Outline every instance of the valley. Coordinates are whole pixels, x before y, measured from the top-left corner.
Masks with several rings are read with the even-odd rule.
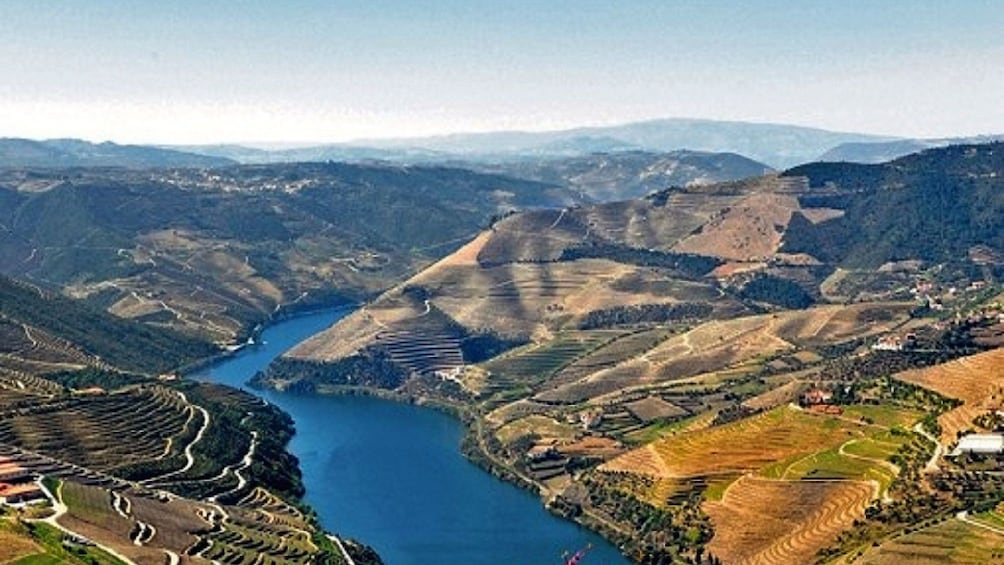
[[[49,551],[50,526],[83,537],[78,550],[102,562],[381,562],[365,543],[370,536],[399,561],[405,554],[371,525],[362,529],[363,544],[323,531],[340,510],[310,496],[327,475],[303,472],[289,449],[295,422],[280,407],[315,415],[309,397],[369,395],[442,408],[462,423],[461,453],[479,466],[538,495],[549,511],[596,531],[630,560],[641,563],[856,562],[910,551],[912,535],[957,535],[961,544],[992,531],[1000,493],[996,457],[962,451],[960,437],[998,432],[999,355],[1004,326],[999,189],[1000,147],[991,144],[935,149],[881,165],[815,163],[736,180],[653,181],[664,187],[629,199],[606,201],[611,186],[629,191],[642,166],[665,167],[668,157],[635,153],[526,168],[476,172],[446,167],[327,164],[228,166],[217,169],[5,171],[2,251],[6,276],[0,280],[0,454],[32,476],[44,476],[50,505],[17,511],[3,528],[26,551]],[[322,306],[353,304],[353,309],[277,357],[245,365],[262,326]],[[234,353],[235,373],[222,385],[188,377]],[[538,552],[560,554],[561,540],[549,540]],[[268,400],[239,389],[246,378]],[[952,214],[951,232],[934,215]]]
[[[1004,11],[999,3],[904,0],[841,2],[496,2],[481,0],[334,2],[329,0],[154,2],[3,0],[0,87],[0,565],[1004,565],[1004,105]]]

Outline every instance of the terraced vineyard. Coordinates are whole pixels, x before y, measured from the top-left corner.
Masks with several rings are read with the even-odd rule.
[[[3,411],[3,418],[0,422],[0,442],[60,459],[70,460],[99,471],[107,471],[124,465],[163,458],[170,453],[169,440],[184,433],[191,409],[174,392],[160,386],[149,386],[108,394],[101,393],[88,396],[61,396],[22,402]]]
[[[865,434],[862,426],[836,419],[823,419],[786,407],[782,407],[769,412],[730,424],[694,433],[682,434],[661,440],[623,455],[603,465],[600,470],[634,473],[659,477],[681,477],[750,471],[759,469],[778,461],[812,453],[827,447],[836,447],[847,440]]]
[[[315,541],[316,526],[301,512],[264,489],[257,488],[235,505],[221,506],[171,497],[153,491],[133,489],[115,490],[65,481],[59,489],[60,497],[69,510],[57,519],[61,525],[99,542],[140,563],[160,562],[169,556],[188,563],[206,559],[221,563],[277,565],[287,563],[314,563],[322,550]],[[341,554],[325,550],[324,556],[332,563],[343,563]]]
[[[942,428],[941,441],[947,445],[954,443],[959,432],[975,428],[974,420],[982,413],[999,409],[1004,401],[1004,348],[962,358],[929,368],[908,371],[895,375],[895,378],[933,390],[947,397],[962,400],[962,405],[942,415],[937,419]]]
[[[421,331],[401,330],[391,330],[379,333],[376,342],[377,346],[388,352],[394,361],[415,374],[429,375],[441,372],[448,373],[464,367],[464,362],[459,340],[456,336],[446,333],[430,333]]]
[[[711,517],[716,533],[708,547],[709,552],[727,563],[748,564],[809,563],[820,549],[831,543],[840,532],[851,526],[854,521],[863,517],[865,508],[873,496],[873,486],[867,482],[847,481],[782,481],[743,477],[727,488],[721,502],[706,502],[702,507]]]
[[[75,392],[49,379],[5,370],[0,375],[0,454],[33,472],[60,482],[54,492],[67,509],[55,518],[61,526],[139,563],[195,563],[208,559],[226,563],[311,563],[315,562],[344,563],[343,556],[333,540],[319,536],[320,530],[314,520],[260,485],[259,470],[250,468],[260,460],[258,430],[250,431],[251,447],[236,441],[245,430],[235,429],[223,410],[214,416],[189,398],[196,397],[210,404],[223,403],[244,416],[239,425],[268,416],[257,398],[219,386],[174,382],[182,390],[140,378],[141,384],[126,384],[108,391],[88,386]],[[63,382],[129,383],[134,378],[112,373],[59,374]],[[225,442],[239,450],[229,460],[220,444],[221,434],[230,434]],[[199,500],[177,496],[177,492],[197,495]],[[285,433],[278,426],[270,434]]]
[[[565,366],[551,376],[548,383],[550,388],[556,388],[575,381],[633,358],[653,348],[670,335],[672,331],[662,328],[656,328],[621,335],[597,348],[588,354]]]
[[[34,371],[43,370],[56,370],[70,368],[79,368],[89,365],[99,364],[99,360],[87,354],[69,342],[54,337],[46,332],[21,323],[14,323],[0,317],[0,357],[7,367],[21,366]]]
[[[490,373],[489,390],[503,390],[525,387],[534,388],[544,382],[555,372],[622,335],[615,331],[597,330],[585,332],[563,332],[554,339],[541,344],[530,345],[497,358],[483,366]]]
[[[866,550],[863,555],[852,562],[867,565],[900,565],[906,563],[922,565],[965,564],[987,564],[1004,562],[1004,535],[952,518],[898,537]],[[837,563],[849,563],[849,559],[840,559]]]
[[[199,556],[224,563],[243,564],[261,563],[272,565],[287,563],[312,563],[319,548],[312,539],[313,528],[301,512],[262,489],[256,489],[234,507],[224,507],[225,517],[220,524],[219,529],[206,537],[208,548],[196,551]]]

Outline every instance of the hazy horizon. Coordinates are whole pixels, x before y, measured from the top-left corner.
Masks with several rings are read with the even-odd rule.
[[[954,137],[1004,132],[1004,110],[997,97],[1004,87],[999,61],[1004,60],[1004,11],[993,0],[973,0],[950,4],[928,1],[850,2],[662,2],[647,0],[618,5],[594,0],[563,2],[444,0],[423,3],[383,0],[360,3],[314,0],[274,3],[262,0],[157,3],[55,0],[45,3],[11,0],[0,5],[0,19],[6,23],[0,48],[0,136],[162,144],[305,144],[495,131],[544,131],[676,117],[781,124],[901,137]]]

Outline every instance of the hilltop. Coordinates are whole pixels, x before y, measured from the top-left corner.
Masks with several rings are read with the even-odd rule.
[[[493,471],[539,493],[551,509],[603,532],[638,562],[699,561],[710,554],[730,564],[751,556],[766,562],[824,562],[873,548],[874,555],[907,551],[924,539],[894,539],[920,530],[967,543],[980,535],[968,522],[939,526],[960,511],[985,513],[1001,500],[996,477],[966,471],[986,466],[942,457],[955,442],[941,430],[993,430],[996,397],[976,405],[974,387],[994,391],[1001,374],[991,367],[1004,333],[1002,203],[1004,164],[999,144],[934,149],[879,165],[816,163],[761,177],[707,185],[675,187],[626,201],[522,212],[499,218],[469,243],[383,294],[330,328],[297,346],[254,380],[254,384],[304,392],[337,393],[367,388],[413,401],[447,402],[460,411],[469,427],[464,453]],[[970,384],[949,387],[914,372],[929,366],[978,369]],[[958,561],[988,559],[991,552],[959,552]],[[999,514],[979,514],[985,524]]]
[[[821,155],[817,160],[827,162],[841,161],[868,164],[876,164],[889,161],[927,149],[955,145],[963,145],[984,144],[1002,140],[1004,136],[998,135],[982,135],[984,136],[926,139],[907,139],[887,141],[870,141],[841,143]]]

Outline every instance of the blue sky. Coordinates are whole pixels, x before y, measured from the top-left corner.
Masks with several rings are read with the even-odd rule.
[[[0,135],[36,137],[74,136],[132,142],[325,141],[501,129],[549,129],[663,117],[693,117],[792,123],[836,129],[915,136],[941,136],[1004,132],[1004,0],[676,1],[443,0],[435,2],[376,0],[353,2],[330,0],[161,0],[2,0],[0,14]]]

